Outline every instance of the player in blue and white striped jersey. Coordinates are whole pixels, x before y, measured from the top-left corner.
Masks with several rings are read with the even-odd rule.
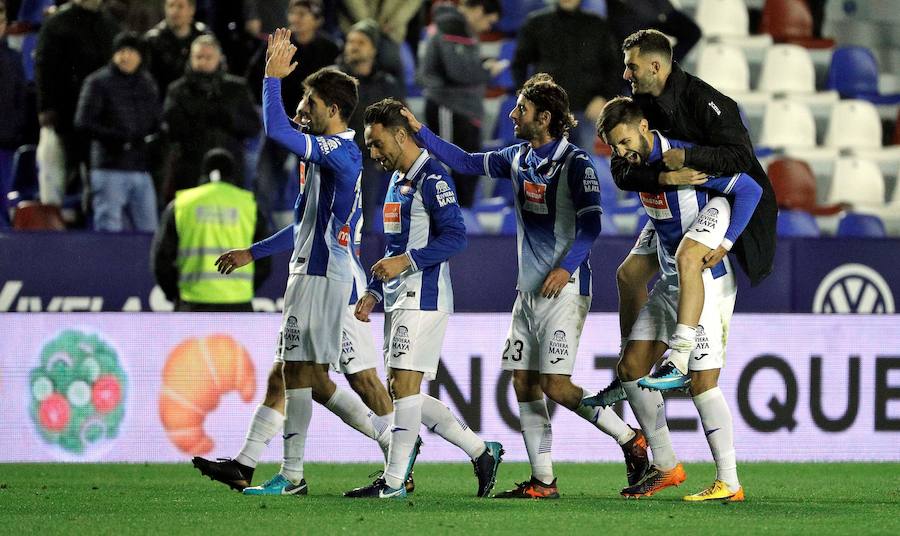
[[[645,428],[655,463],[640,482],[621,491],[625,497],[650,496],[667,487],[680,484],[686,477],[682,466],[677,462],[665,422],[665,408],[659,391],[644,389],[649,370],[672,344],[682,319],[684,302],[699,302],[696,338],[691,336],[687,345],[683,373],[690,373],[690,390],[717,466],[717,481],[708,490],[684,498],[690,501],[718,499],[741,501],[744,495],[737,477],[731,414],[717,381],[725,359],[725,344],[736,295],[735,275],[726,253],[747,225],[762,194],[762,188],[748,174],[739,174],[708,178],[703,185],[668,188],[656,194],[641,193],[641,201],[650,219],[631,255],[656,253],[662,274],[639,313],[629,333],[617,371],[622,388],[638,420]],[[598,132],[630,166],[652,165],[663,160],[668,151],[691,146],[686,143],[669,139],[651,129],[640,107],[629,98],[619,97],[606,105],[598,123]],[[671,360],[659,367],[666,372],[658,377],[681,375]],[[700,279],[699,291],[685,289],[685,281],[693,277]]]
[[[356,318],[366,322],[376,302],[383,299],[385,312],[384,337],[385,360],[394,401],[394,419],[388,459],[382,479],[347,493],[349,497],[401,498],[407,496],[403,484],[415,460],[419,426],[423,419],[424,403],[435,404],[420,393],[423,377],[434,378],[439,364],[442,344],[449,316],[454,311],[448,260],[466,247],[466,233],[453,181],[440,164],[425,151],[417,147],[406,119],[401,115],[402,103],[389,97],[368,107],[364,115],[366,144],[372,158],[385,169],[393,171],[383,210],[384,230],[387,244],[384,258],[372,267],[373,277],[366,292],[357,303]],[[498,442],[483,442],[466,426],[453,436],[442,435],[464,449],[471,457],[479,481],[478,496],[486,496],[492,491],[503,448]]]
[[[526,141],[498,151],[471,154],[439,138],[405,111],[422,144],[453,170],[463,174],[486,175],[498,179],[512,180],[516,198],[518,262],[518,295],[513,309],[511,325],[502,358],[502,367],[513,372],[513,383],[519,403],[522,430],[532,470],[531,478],[497,497],[510,498],[554,498],[559,497],[550,454],[552,434],[545,396],[573,411],[615,439],[625,452],[629,484],[639,479],[648,465],[642,433],[629,427],[611,409],[582,406],[581,400],[595,395],[571,382],[580,337],[591,299],[590,249],[600,230],[600,185],[588,154],[567,140],[567,133],[576,123],[569,111],[567,93],[545,73],[532,77],[520,90],[516,106],[510,114],[516,136]]]

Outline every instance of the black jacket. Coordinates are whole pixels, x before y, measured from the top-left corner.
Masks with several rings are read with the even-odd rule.
[[[119,29],[118,24],[103,10],[96,12],[85,9],[74,4],[66,4],[46,20],[40,31],[35,52],[35,80],[37,89],[39,112],[54,110],[57,114],[57,128],[71,128],[82,83],[92,73],[106,64],[112,56],[112,42]]]
[[[91,139],[91,166],[95,169],[107,169],[137,171],[147,171],[149,167],[145,137],[158,131],[161,119],[161,108],[155,83],[142,68],[130,75],[124,74],[111,63],[87,77],[82,88],[74,125]]]
[[[519,33],[516,53],[511,67],[515,86],[522,87],[532,66],[535,72],[546,72],[568,92],[570,107],[574,111],[584,111],[592,99],[599,96],[609,99],[617,95],[620,85],[621,55],[606,21],[597,15],[579,10],[569,12],[557,7],[553,7],[530,14]]]
[[[156,81],[160,94],[160,99],[164,98],[168,87],[172,82],[184,75],[190,52],[190,47],[195,38],[210,32],[206,25],[200,22],[194,22],[188,35],[183,38],[176,36],[164,21],[162,21],[146,33],[144,38],[147,44],[147,62],[150,73]]]
[[[310,43],[300,44],[291,35],[291,41],[297,48],[293,61],[297,61],[298,65],[294,72],[282,79],[282,99],[288,116],[293,117],[304,92],[302,83],[307,76],[322,68],[333,65],[340,53],[338,45],[329,38],[323,35],[317,35]],[[247,82],[257,103],[262,104],[262,83],[265,71],[266,53],[266,47],[262,45],[251,61],[246,74]]]
[[[229,150],[234,157],[241,175],[243,175],[244,157],[243,143],[245,139],[257,135],[261,127],[261,120],[243,79],[218,71],[211,74],[197,73],[189,70],[184,76],[170,85],[164,105],[163,115],[169,139],[174,145],[176,160],[173,171],[174,189],[181,189],[196,186],[200,180],[202,159],[208,150],[221,147]]]
[[[749,135],[742,122],[737,104],[700,79],[683,71],[676,63],[661,96],[635,95],[635,100],[641,107],[651,127],[668,137],[697,144],[685,150],[685,166],[716,176],[743,172],[752,176],[763,189],[762,196],[748,225],[735,244],[733,251],[754,286],[771,273],[774,259],[777,210],[774,192],[770,181],[755,155]],[[658,174],[664,169],[661,161],[652,166],[630,166],[624,158],[613,156],[612,161],[612,175],[619,188],[630,191],[659,192]]]
[[[16,149],[22,140],[26,121],[26,82],[21,55],[9,47],[5,39],[0,39],[0,119],[0,148],[7,149]]]

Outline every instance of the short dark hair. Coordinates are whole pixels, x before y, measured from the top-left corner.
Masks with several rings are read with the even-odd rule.
[[[499,0],[461,0],[460,5],[467,7],[467,8],[482,7],[485,14],[492,14],[494,13],[501,14],[501,6]]]
[[[401,114],[404,104],[400,101],[392,97],[388,97],[370,105],[366,109],[364,115],[364,125],[380,124],[386,128],[402,128],[411,133],[411,128],[407,119]]]
[[[630,97],[624,97],[620,96],[608,101],[604,107],[596,124],[597,135],[606,142],[608,134],[617,126],[621,124],[631,124],[644,118],[643,112],[639,105]]]
[[[527,80],[518,93],[536,106],[536,114],[546,111],[550,113],[551,117],[549,128],[550,135],[555,138],[561,137],[569,131],[577,126],[578,122],[570,111],[568,95],[564,88],[557,84],[548,73],[538,73]]]
[[[640,49],[641,54],[650,53],[654,53],[662,55],[667,61],[671,62],[673,56],[673,52],[671,43],[666,35],[659,31],[654,29],[643,29],[635,32],[630,35],[624,40],[622,48],[623,52],[635,47]]]
[[[318,0],[291,0],[288,6],[288,11],[297,7],[306,9],[312,13],[316,18],[321,18],[322,14],[322,2]]]
[[[342,119],[348,122],[358,103],[358,80],[351,76],[333,67],[327,67],[318,70],[306,77],[303,82],[304,89],[308,91],[314,91],[324,102],[328,106],[337,105]]]

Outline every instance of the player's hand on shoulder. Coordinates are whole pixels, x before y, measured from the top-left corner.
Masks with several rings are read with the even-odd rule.
[[[569,281],[571,275],[565,268],[557,267],[550,272],[545,279],[541,291],[541,295],[546,298],[555,298],[559,296],[561,292]]]
[[[708,174],[687,167],[683,167],[674,171],[661,172],[659,175],[659,184],[665,186],[673,186],[690,185],[694,186],[704,184],[708,179]]]
[[[377,301],[373,294],[365,292],[356,303],[354,314],[357,320],[364,322],[370,322],[369,316]]]
[[[663,162],[668,170],[677,170],[684,167],[685,157],[685,152],[683,148],[673,148],[664,152],[662,156]]]
[[[218,272],[224,274],[230,274],[235,270],[252,262],[253,258],[249,248],[245,249],[236,249],[230,250],[221,255],[215,262]]]

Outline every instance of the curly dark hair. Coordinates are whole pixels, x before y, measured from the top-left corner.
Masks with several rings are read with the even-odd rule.
[[[597,121],[596,126],[597,135],[605,141],[610,132],[620,124],[631,124],[644,118],[643,112],[639,105],[630,97],[624,97],[620,96],[608,101],[604,107]]]
[[[351,76],[333,67],[327,67],[318,70],[306,77],[303,82],[304,89],[314,91],[317,96],[321,98],[327,106],[337,105],[340,111],[341,118],[345,121],[349,120],[358,103],[358,80]]]
[[[392,97],[388,97],[370,105],[366,109],[364,113],[364,125],[380,124],[385,128],[393,129],[396,128],[402,128],[411,133],[411,128],[407,119],[401,114],[404,104],[400,101]]]
[[[524,83],[518,94],[535,104],[537,114],[545,111],[550,113],[551,117],[549,128],[550,135],[555,138],[562,137],[577,126],[578,122],[570,111],[568,95],[564,88],[557,84],[548,73],[537,73]]]

